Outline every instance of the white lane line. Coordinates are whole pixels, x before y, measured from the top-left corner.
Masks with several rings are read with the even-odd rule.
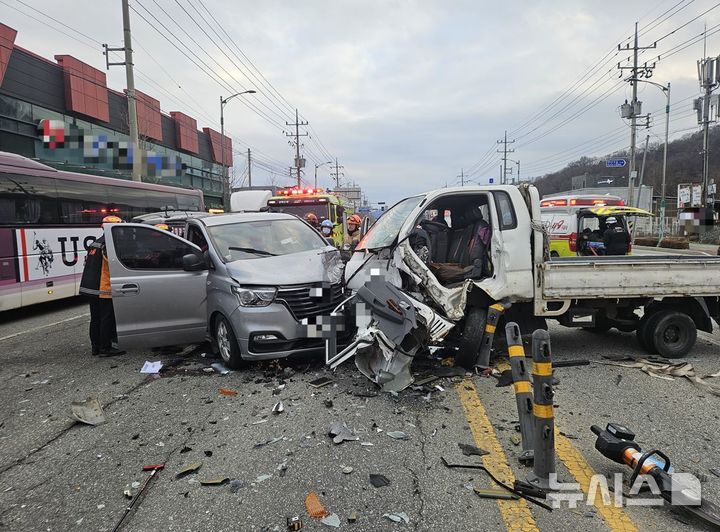
[[[81,318],[91,316],[88,312],[83,314],[79,315],[55,322],[47,324],[37,327],[2,337],[0,337],[0,341],[3,341],[9,339],[28,333],[32,333],[45,328],[50,327],[71,321]]]

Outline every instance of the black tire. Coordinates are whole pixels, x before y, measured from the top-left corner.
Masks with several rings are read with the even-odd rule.
[[[468,370],[472,370],[477,360],[484,333],[487,317],[487,313],[485,309],[478,307],[473,307],[468,310],[465,318],[465,322],[457,354],[455,360],[456,364]]]
[[[652,332],[655,327],[655,319],[658,313],[657,309],[655,312],[650,313],[646,313],[640,321],[639,325],[636,331],[636,335],[638,342],[642,348],[642,349],[651,354],[653,354],[657,352],[655,348],[652,336]]]
[[[697,338],[697,329],[695,324],[691,317],[681,312],[666,310],[658,312],[651,322],[653,328],[648,332],[651,336],[654,347],[660,355],[666,358],[679,358],[684,356],[691,350],[695,343]]]
[[[243,360],[241,356],[238,342],[231,325],[224,316],[218,316],[215,321],[214,326],[214,339],[222,362],[230,369],[241,369],[243,366]]]

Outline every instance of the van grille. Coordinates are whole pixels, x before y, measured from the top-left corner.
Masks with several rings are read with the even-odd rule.
[[[337,284],[324,288],[321,297],[314,297],[310,295],[312,290],[322,288],[322,284],[309,284],[286,286],[279,286],[276,300],[286,305],[291,312],[298,321],[311,316],[324,315],[328,315],[343,300],[343,288],[341,282]]]

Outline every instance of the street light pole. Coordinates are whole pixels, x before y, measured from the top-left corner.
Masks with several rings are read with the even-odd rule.
[[[244,94],[253,94],[257,92],[254,90],[247,90],[232,95],[224,99],[220,96],[220,114],[221,136],[220,149],[221,147],[221,163],[223,175],[223,204],[226,209],[229,207],[229,201],[230,191],[228,169],[225,165],[225,160],[224,141],[225,137],[224,132],[224,107],[231,99]]]
[[[317,164],[315,164],[314,181],[314,187],[316,190],[318,186],[317,177],[317,172],[318,168],[327,164],[331,164],[334,162],[332,161],[328,161],[323,163]]]

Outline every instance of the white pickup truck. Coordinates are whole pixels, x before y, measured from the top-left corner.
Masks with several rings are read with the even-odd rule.
[[[698,329],[709,332],[720,315],[720,257],[678,256],[613,256],[550,258],[541,219],[539,192],[532,185],[444,188],[403,199],[385,213],[367,232],[346,267],[345,277],[349,287],[356,291],[374,277],[381,275],[427,316],[430,308],[435,317],[417,319],[429,331],[423,341],[431,343],[439,338],[430,331],[434,325],[443,330],[443,343],[458,346],[456,359],[462,366],[471,367],[475,364],[484,333],[488,308],[496,302],[511,303],[503,319],[518,322],[528,332],[545,325],[545,318],[551,318],[566,326],[605,331],[613,327],[626,332],[635,331],[642,347],[667,357],[682,357],[694,346]],[[370,337],[359,322],[360,349],[367,350]],[[442,328],[433,318],[453,325]]]

